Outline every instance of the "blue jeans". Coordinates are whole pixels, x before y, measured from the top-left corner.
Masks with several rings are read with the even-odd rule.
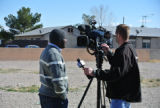
[[[112,99],[111,102],[110,108],[131,108],[131,107],[130,103],[127,102],[123,100],[116,99]]]
[[[68,108],[68,99],[64,100],[63,100],[59,98],[55,98],[47,96],[46,96],[39,94],[40,101],[41,105],[41,108]]]

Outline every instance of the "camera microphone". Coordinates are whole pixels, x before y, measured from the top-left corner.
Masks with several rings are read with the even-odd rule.
[[[82,59],[81,61],[78,57],[77,61],[77,65],[79,68],[83,68],[84,70],[85,66],[84,68],[85,64],[85,63]],[[90,76],[87,75],[88,80],[89,79],[93,78],[94,77]]]
[[[84,68],[85,64],[85,63],[82,59],[81,61],[78,57],[77,62],[77,66],[80,68]]]

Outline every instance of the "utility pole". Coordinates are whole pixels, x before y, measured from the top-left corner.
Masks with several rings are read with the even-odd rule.
[[[123,15],[123,25],[125,22],[125,17]]]

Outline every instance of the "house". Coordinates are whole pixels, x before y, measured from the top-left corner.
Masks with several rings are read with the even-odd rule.
[[[79,30],[73,26],[71,25],[69,25],[67,26],[51,27],[41,28],[37,29],[27,32],[21,34],[15,35],[15,40],[47,40],[47,41],[49,40],[49,36],[50,32],[54,29],[61,29],[65,31],[66,31],[66,36],[67,42],[66,47],[68,48],[72,48],[70,47],[75,48],[77,47],[77,37],[79,33]]]
[[[77,48],[82,46],[78,46],[77,40],[80,35],[80,31],[75,27],[71,25],[69,25],[67,26],[53,27],[41,28],[28,32],[21,34],[15,36],[15,40],[49,40],[49,35],[52,30],[56,28],[63,29],[65,32],[66,30],[67,35],[66,37],[68,41],[66,47],[69,48]],[[156,28],[136,27],[131,27],[130,30],[130,41],[133,45],[135,48],[140,49],[146,48],[151,49],[160,49],[160,28]],[[112,35],[113,33],[112,40],[112,44],[113,48],[117,48],[118,46],[118,44],[116,42],[115,32],[116,28],[115,26],[105,26],[106,30],[111,31]],[[79,43],[85,44],[84,42],[86,42],[84,38],[84,41],[82,40],[83,41]]]
[[[135,48],[140,49],[146,48],[151,49],[160,49],[160,28],[150,28],[142,27],[144,28],[138,27],[131,27],[130,30],[130,40],[128,40],[132,43]],[[113,43],[113,48],[117,48],[118,46],[117,42],[116,44],[116,40],[115,33],[116,27],[104,27],[108,30],[112,32],[113,35],[113,39],[112,43],[113,41],[112,45]]]

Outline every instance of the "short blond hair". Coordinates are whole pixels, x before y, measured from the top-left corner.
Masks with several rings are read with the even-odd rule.
[[[130,29],[129,26],[128,26],[124,24],[121,24],[117,26],[116,30],[116,34],[120,34],[124,40],[130,39],[129,38]]]

